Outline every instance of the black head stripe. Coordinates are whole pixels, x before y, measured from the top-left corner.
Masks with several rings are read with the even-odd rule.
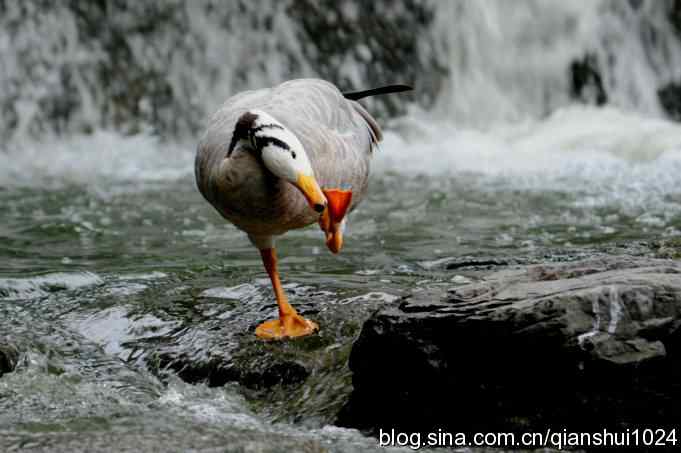
[[[264,136],[252,135],[250,139],[254,142],[254,146],[259,150],[271,144],[280,148],[284,150],[290,150],[290,146],[285,142],[275,137],[268,136]]]
[[[248,139],[253,126],[258,117],[258,115],[250,112],[246,112],[240,116],[235,125],[230,144],[228,150],[227,157],[230,157],[235,147],[237,142],[242,139]]]
[[[265,129],[277,129],[284,130],[284,127],[278,124],[264,124],[251,129],[251,133],[255,134]]]

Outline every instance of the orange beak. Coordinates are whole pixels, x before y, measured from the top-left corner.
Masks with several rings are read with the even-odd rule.
[[[332,253],[337,254],[339,253],[342,247],[343,243],[343,235],[339,224],[334,224],[331,231],[326,235],[326,244],[328,248]]]
[[[322,191],[328,201],[328,209],[324,211],[319,221],[321,229],[325,232],[326,238],[326,244],[330,251],[335,254],[339,253],[343,244],[343,239],[342,222],[350,206],[352,199],[352,191],[339,189],[326,189]]]
[[[296,182],[294,185],[300,190],[307,200],[310,207],[318,213],[322,213],[325,209],[327,204],[327,200],[325,196],[314,177],[302,174],[300,174]]]

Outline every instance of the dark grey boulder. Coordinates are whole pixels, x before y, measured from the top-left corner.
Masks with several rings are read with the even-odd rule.
[[[676,32],[678,37],[681,38],[681,0],[667,0],[667,12],[668,18],[670,22],[673,26]]]
[[[588,53],[580,60],[574,60],[570,66],[570,95],[573,99],[578,100],[584,103],[598,105],[600,106],[606,103],[608,99],[602,79],[600,65],[597,56],[593,53]]]
[[[15,347],[9,344],[0,337],[0,377],[6,373],[12,372],[16,366],[18,358],[18,352]]]
[[[518,267],[493,273],[481,282],[458,287],[443,292],[415,293],[398,304],[382,307],[366,322],[349,358],[353,377],[353,393],[338,419],[339,424],[375,432],[380,428],[427,432],[439,428],[455,431],[532,430],[555,428],[581,430],[678,426],[681,421],[681,262],[622,256],[576,262]]]
[[[660,104],[666,113],[672,120],[681,121],[681,82],[672,82],[660,87],[657,92]]]

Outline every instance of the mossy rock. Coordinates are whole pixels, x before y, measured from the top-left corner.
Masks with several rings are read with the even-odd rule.
[[[656,257],[660,258],[664,258],[677,260],[681,260],[681,237],[677,237],[675,238],[666,239],[659,241],[657,241],[651,244],[651,248],[652,248]]]

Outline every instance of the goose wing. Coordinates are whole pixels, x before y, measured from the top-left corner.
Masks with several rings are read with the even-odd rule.
[[[287,82],[274,88],[266,105],[261,108],[269,112],[296,134],[303,144],[311,160],[317,179],[323,188],[350,188],[353,192],[353,206],[361,200],[367,189],[370,161],[373,147],[382,137],[380,127],[367,111],[356,101],[349,100],[332,84],[322,80],[312,79],[300,79]]]

